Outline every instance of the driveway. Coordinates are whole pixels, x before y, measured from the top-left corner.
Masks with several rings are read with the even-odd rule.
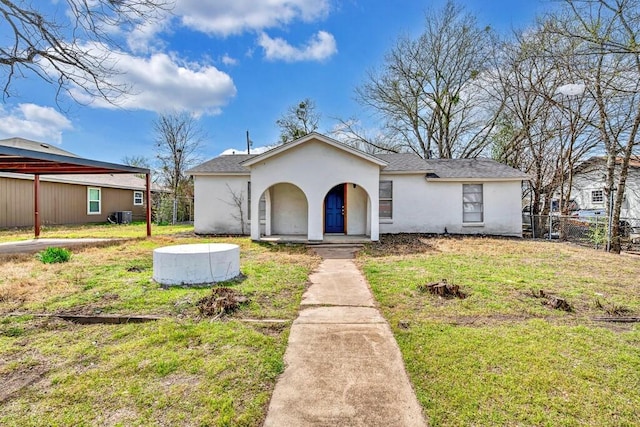
[[[98,246],[105,243],[117,241],[119,239],[95,238],[67,239],[59,239],[42,238],[38,239],[1,243],[0,244],[0,254],[8,254],[35,253],[47,248],[48,247],[61,247],[68,248],[79,247]]]

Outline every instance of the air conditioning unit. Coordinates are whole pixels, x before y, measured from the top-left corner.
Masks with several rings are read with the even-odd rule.
[[[115,217],[115,222],[118,224],[128,224],[132,222],[132,211],[118,211],[114,213]]]

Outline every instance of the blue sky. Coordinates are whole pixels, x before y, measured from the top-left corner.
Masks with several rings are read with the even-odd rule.
[[[367,71],[382,64],[383,57],[400,34],[418,35],[421,31],[426,10],[440,9],[446,0],[342,0],[178,0],[173,15],[129,33],[119,35],[123,49],[115,54],[125,82],[134,84],[135,93],[124,99],[122,107],[116,109],[98,101],[86,106],[63,101],[60,107],[56,105],[54,88],[27,74],[12,87],[13,95],[0,104],[0,139],[15,136],[51,143],[84,157],[111,162],[120,162],[124,156],[146,156],[153,159],[153,121],[159,113],[170,111],[187,111],[198,116],[200,125],[206,135],[200,155],[203,160],[214,157],[229,148],[245,149],[245,133],[248,129],[255,146],[266,146],[276,142],[279,134],[275,122],[291,105],[307,97],[314,100],[322,117],[319,131],[328,131],[335,124],[334,117],[366,119],[368,113],[354,99],[354,88],[364,81]],[[546,0],[457,0],[484,25],[489,25],[505,35],[515,28],[525,28],[551,4]],[[64,2],[51,0],[59,8]]]

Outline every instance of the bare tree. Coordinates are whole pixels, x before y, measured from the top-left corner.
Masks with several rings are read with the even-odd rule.
[[[575,166],[586,157],[595,146],[597,142],[589,128],[589,120],[594,117],[594,104],[582,91],[573,94],[566,83],[571,73],[568,62],[556,60],[574,55],[571,45],[563,45],[558,37],[546,31],[543,23],[523,34],[518,34],[513,42],[504,45],[502,62],[498,74],[504,97],[504,112],[494,136],[494,157],[498,160],[528,172],[532,177],[530,184],[532,214],[549,214],[552,198],[560,192],[560,210],[567,214],[571,197],[571,187]],[[547,55],[548,49],[555,49],[556,56]]]
[[[320,114],[316,110],[316,102],[306,97],[305,99],[294,105],[289,107],[286,113],[275,122],[280,129],[280,143],[286,143],[306,135],[317,130],[320,118]]]
[[[161,183],[169,189],[174,199],[174,221],[176,211],[180,212],[188,206],[187,202],[193,198],[193,184],[191,179],[186,175],[185,171],[200,161],[199,152],[205,136],[196,119],[188,113],[167,113],[159,116],[154,123],[154,129],[156,134],[155,151],[159,166],[158,172]]]
[[[500,106],[488,105],[491,100],[486,93],[495,38],[490,28],[479,28],[475,18],[450,0],[440,12],[427,14],[424,33],[416,39],[409,37],[401,37],[385,58],[381,71],[370,71],[366,82],[356,89],[356,96],[360,103],[374,110],[384,121],[386,127],[403,146],[404,151],[411,151],[425,158],[433,156],[444,158],[478,156],[487,146],[490,134],[499,114]]]
[[[640,141],[640,0],[560,0],[565,8],[550,21],[548,31],[570,40],[578,46],[577,54],[570,59],[574,62],[575,75],[582,80],[586,91],[596,104],[597,118],[593,124],[598,133],[607,156],[607,172],[605,188],[608,209],[611,214],[612,240],[610,250],[620,252],[620,213],[624,198],[630,160]]]
[[[395,141],[392,135],[388,135],[381,132],[373,134],[362,127],[358,119],[352,118],[348,120],[337,118],[337,124],[330,133],[335,138],[346,144],[365,152],[372,154],[383,153],[397,153],[402,150],[402,146]]]
[[[225,201],[225,203],[234,208],[235,212],[231,214],[232,218],[233,218],[239,222],[241,235],[245,235],[245,221],[244,198],[244,194],[242,190],[238,191],[234,191],[227,182],[226,186],[228,190],[231,197],[231,201]]]
[[[5,42],[0,48],[0,65],[2,72],[3,97],[10,96],[12,84],[15,78],[32,73],[43,80],[57,86],[57,93],[66,92],[71,94],[71,89],[78,88],[92,96],[100,97],[113,103],[118,97],[129,90],[127,86],[116,83],[110,78],[118,73],[109,57],[111,50],[118,50],[118,45],[112,37],[114,28],[130,29],[137,24],[155,19],[162,13],[171,8],[170,0],[64,0],[69,10],[48,16],[42,11],[48,2],[29,2],[21,0],[0,0],[0,21],[7,32]]]
[[[150,159],[144,156],[140,155],[133,155],[129,156],[124,156],[121,160],[122,163],[126,165],[148,169],[152,169]],[[136,175],[143,178],[144,178],[144,175]]]

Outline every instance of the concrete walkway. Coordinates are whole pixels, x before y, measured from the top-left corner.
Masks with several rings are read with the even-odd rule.
[[[60,239],[50,238],[38,238],[40,239],[35,239],[20,241],[0,243],[0,254],[9,254],[32,253],[45,249],[48,247],[63,247],[67,248],[78,247],[85,247],[103,244],[117,240],[118,239],[96,238]]]
[[[350,256],[348,251],[337,252],[327,249],[318,271],[310,276],[311,286],[303,296],[301,313],[293,323],[285,356],[286,369],[277,382],[264,426],[427,426],[405,371],[400,352],[388,324],[375,307],[372,295],[366,282],[352,261],[344,258]]]

